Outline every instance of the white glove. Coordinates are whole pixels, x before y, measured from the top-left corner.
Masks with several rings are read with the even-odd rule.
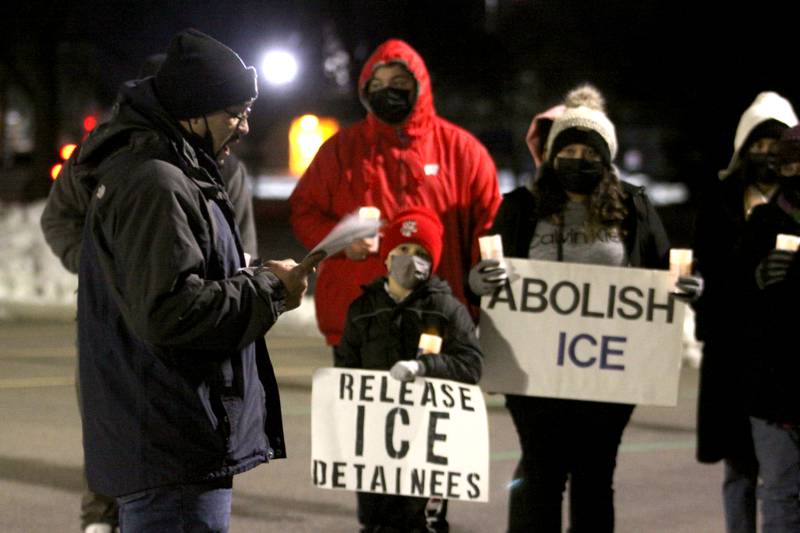
[[[470,288],[474,294],[481,296],[489,294],[499,287],[504,284],[508,276],[505,267],[501,265],[501,261],[494,259],[482,260],[472,267],[470,271],[468,280]]]
[[[418,361],[414,360],[402,360],[395,363],[390,370],[390,375],[394,378],[400,381],[413,381],[416,376],[423,374],[422,364]]]

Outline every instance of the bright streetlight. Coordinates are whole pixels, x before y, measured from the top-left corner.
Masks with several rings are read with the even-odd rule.
[[[299,69],[297,60],[293,54],[284,50],[272,50],[266,53],[262,62],[262,72],[264,77],[269,84],[277,86],[285,85],[292,82],[295,79]]]

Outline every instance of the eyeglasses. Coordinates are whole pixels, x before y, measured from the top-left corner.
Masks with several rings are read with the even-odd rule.
[[[240,122],[243,121],[247,121],[251,112],[251,108],[248,106],[243,110],[239,112],[234,112],[227,109],[223,111],[232,118],[236,119]]]

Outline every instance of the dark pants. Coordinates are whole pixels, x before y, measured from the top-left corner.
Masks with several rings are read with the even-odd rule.
[[[220,533],[227,532],[229,528],[232,491],[232,478],[227,478],[210,482],[164,487],[149,489],[118,498],[121,533],[159,532],[172,533]]]
[[[422,533],[430,531],[441,532],[449,532],[449,526],[446,520],[447,500],[439,500],[440,505],[429,505],[429,498],[399,496],[357,492],[358,516],[362,533]],[[425,516],[427,507],[430,516]]]
[[[522,456],[517,470],[520,476],[513,484],[509,500],[509,532],[561,533],[562,523],[562,498],[568,477],[570,482],[570,532],[575,533],[589,532],[596,533],[612,532],[614,528],[613,481],[617,452],[623,432],[633,411],[633,405],[566,400],[508,395],[506,403],[516,427],[520,441]]]

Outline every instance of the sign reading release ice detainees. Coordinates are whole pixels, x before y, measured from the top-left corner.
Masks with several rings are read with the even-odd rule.
[[[401,382],[391,377],[388,372],[338,368],[323,368],[314,372],[312,394],[312,480],[316,487],[385,494],[455,499],[488,502],[489,443],[487,413],[480,387],[441,379],[418,378],[412,382]]]
[[[480,340],[485,356],[484,374],[481,383],[485,391],[573,399],[670,406],[676,406],[682,347],[684,304],[674,299],[668,271],[505,258],[510,281],[492,295],[481,298]]]

